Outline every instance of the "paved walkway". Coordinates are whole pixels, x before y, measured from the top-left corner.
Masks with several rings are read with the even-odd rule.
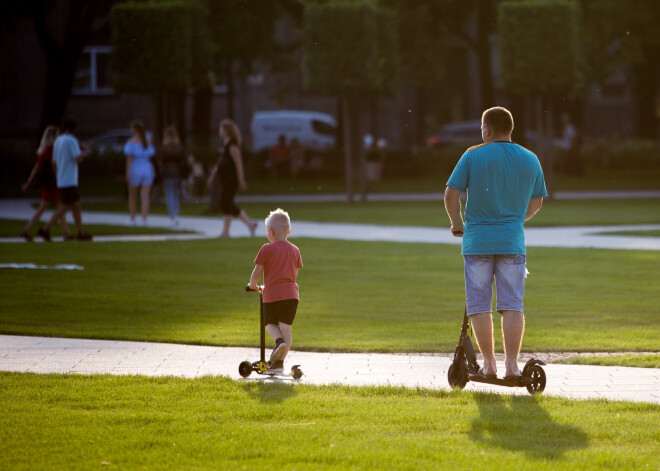
[[[243,381],[285,381],[280,379],[272,379],[254,374],[245,380],[238,375],[238,364],[243,360],[258,361],[259,353],[257,348],[233,348],[138,342],[70,339],[0,335],[0,371],[75,374],[99,374],[196,377],[207,375],[222,375]],[[355,386],[383,385],[448,389],[447,370],[451,362],[451,354],[393,354],[325,353],[292,351],[287,359],[287,365],[300,364],[305,375],[302,382],[308,384],[329,384],[338,383]],[[547,377],[547,386],[544,394],[575,399],[593,398],[642,402],[660,403],[660,369],[589,366],[550,364],[544,367]],[[466,390],[528,394],[525,388],[502,388],[479,383],[468,383]],[[557,354],[541,355],[537,357],[549,359]],[[531,355],[521,355],[523,361]],[[501,358],[498,367],[503,368]]]
[[[613,226],[587,226],[555,227],[541,228],[533,227],[525,229],[527,246],[536,247],[660,250],[660,237],[649,237],[610,235],[598,235],[602,232],[644,230],[660,230],[660,224],[645,225]],[[292,239],[305,237],[309,238],[412,243],[423,243],[460,244],[460,239],[453,237],[446,228],[403,226],[386,226],[382,225],[293,221],[293,232]],[[192,231],[197,234],[178,234],[115,236],[96,236],[94,241],[156,241],[176,239],[184,240],[217,237],[221,230],[222,222],[220,217],[203,217],[185,216],[180,218],[180,229]],[[12,219],[27,220],[33,212],[29,200],[0,200],[0,219]],[[88,224],[128,225],[128,218],[126,214],[94,212],[83,212],[83,223]],[[149,218],[149,227],[164,228],[169,227],[169,217],[154,215]],[[248,230],[244,225],[237,221],[232,224],[231,237],[248,237]],[[266,234],[262,223],[256,232],[258,237],[265,238]],[[24,242],[18,237],[0,239],[3,242]],[[49,217],[48,211],[42,219]]]

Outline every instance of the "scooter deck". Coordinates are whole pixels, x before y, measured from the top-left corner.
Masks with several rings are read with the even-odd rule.
[[[491,379],[485,378],[479,375],[468,374],[468,380],[473,382],[477,382],[496,385],[508,387],[524,387],[528,385],[532,382],[530,377],[523,376],[515,380],[506,380],[502,378],[495,378]]]
[[[288,373],[270,372],[266,371],[268,372],[258,373],[259,374],[265,376],[273,377],[277,377],[285,379],[297,380],[293,377],[293,373]]]

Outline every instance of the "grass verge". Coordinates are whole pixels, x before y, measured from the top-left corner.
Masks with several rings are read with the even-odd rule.
[[[647,355],[623,355],[591,356],[587,357],[583,356],[573,357],[558,361],[555,363],[568,364],[589,365],[612,366],[634,367],[651,368],[660,368],[660,354],[649,354]]]
[[[657,405],[599,401],[575,401],[546,397],[512,396],[382,387],[317,386],[239,382],[220,377],[194,379],[134,377],[43,375],[0,373],[0,452],[8,469],[92,469],[101,467],[133,469],[272,469],[275,462],[282,469],[364,470],[477,469],[486,464],[490,470],[509,470],[513,461],[519,470],[625,470],[658,469],[658,427],[660,409]]]
[[[601,232],[597,235],[616,235],[631,236],[654,237],[660,237],[660,230],[647,230],[643,231],[615,231]]]
[[[349,206],[345,203],[292,203],[284,202],[262,203],[244,203],[239,205],[253,218],[261,219],[267,216],[269,212],[279,206],[287,210],[291,216],[294,224],[296,220],[307,221],[355,223],[416,226],[449,227],[448,219],[442,201],[435,202],[377,202],[357,203]],[[533,219],[525,225],[529,227],[591,225],[660,224],[660,199],[622,199],[605,200],[563,200],[545,201],[542,208]],[[125,204],[121,202],[107,202],[105,203],[84,203],[85,211],[125,212]],[[206,203],[185,203],[182,207],[182,214],[200,216],[209,208]],[[158,214],[166,214],[165,206],[153,208],[152,212]],[[219,214],[209,216],[220,218]]]
[[[0,270],[0,333],[149,341],[236,346],[258,345],[258,297],[244,292],[261,239],[217,239],[181,242],[77,244],[0,244],[0,263],[75,264],[83,266],[85,271],[53,272],[46,270]],[[456,347],[464,305],[463,265],[459,247],[442,245],[353,242],[309,239],[291,239],[301,249],[304,265],[299,274],[301,300],[294,328],[294,348],[307,350],[354,351],[451,352]],[[656,284],[660,252],[534,248],[528,249],[528,266],[531,274],[526,283],[526,329],[523,351],[655,351],[660,333],[660,319],[657,314],[660,297]]]
[[[164,228],[159,228],[132,226],[91,225],[86,225],[83,220],[85,230],[94,235],[144,235],[170,233],[175,233],[179,234],[192,233],[191,231],[172,230]],[[25,226],[26,221],[20,220],[16,220],[0,219],[0,237],[18,237]],[[51,236],[62,236],[61,224],[55,224],[50,228]],[[69,224],[69,229],[72,234],[76,235],[76,229],[74,224]],[[36,238],[36,229],[41,226],[37,224],[31,231],[32,236]]]

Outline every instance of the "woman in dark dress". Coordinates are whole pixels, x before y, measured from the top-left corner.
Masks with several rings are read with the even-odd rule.
[[[253,237],[258,224],[251,220],[245,212],[235,205],[234,198],[239,188],[243,191],[247,191],[240,148],[241,140],[240,132],[237,126],[233,121],[226,119],[220,123],[219,132],[222,144],[219,150],[220,155],[218,161],[211,171],[207,184],[211,186],[214,178],[219,174],[221,189],[220,207],[223,214],[224,226],[220,237],[229,237],[229,230],[233,218],[239,218],[248,228]]]

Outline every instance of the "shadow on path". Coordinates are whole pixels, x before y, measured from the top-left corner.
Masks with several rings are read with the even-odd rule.
[[[473,421],[469,436],[473,441],[515,452],[520,451],[535,459],[561,459],[566,451],[588,447],[589,440],[587,436],[578,426],[558,424],[554,421],[536,397],[528,396],[504,396],[493,394],[475,393],[475,400],[479,408],[480,416]]]

